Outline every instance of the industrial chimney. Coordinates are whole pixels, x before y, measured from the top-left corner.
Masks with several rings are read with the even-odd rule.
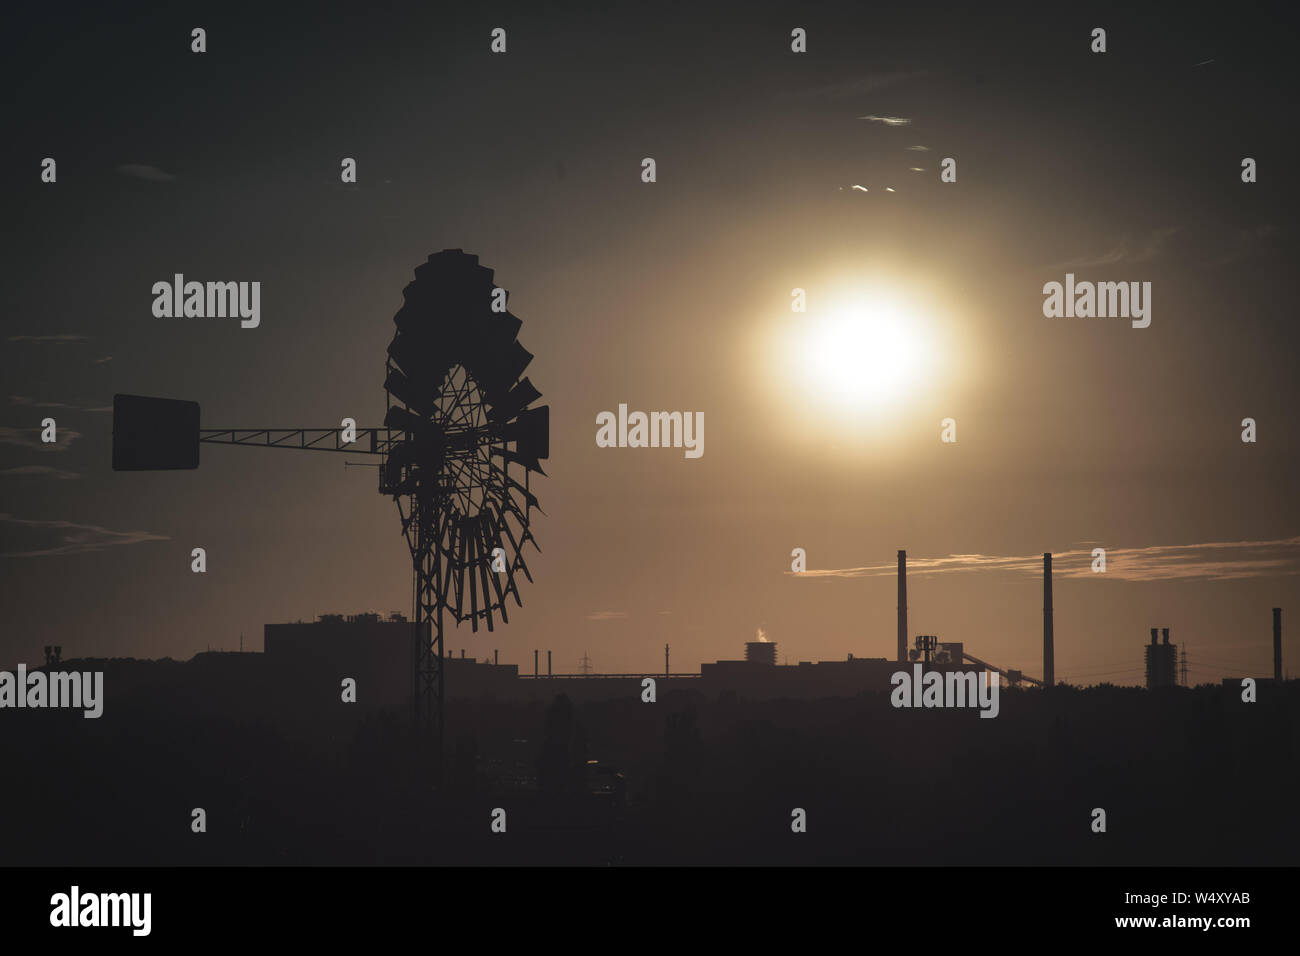
[[[1165,646],[1169,644],[1169,628],[1162,628],[1162,642]]]
[[[1274,669],[1274,680],[1280,683],[1282,679],[1281,626],[1281,608],[1273,608],[1273,647]]]
[[[1052,585],[1052,556],[1049,551],[1043,554],[1044,566],[1043,597],[1043,687],[1050,687],[1054,686],[1054,635]]]
[[[897,555],[898,607],[897,612],[897,661],[905,663],[907,659],[907,604],[906,581],[906,550],[898,550]]]
[[[1159,629],[1154,627],[1150,629],[1151,642],[1152,647],[1158,644]]]

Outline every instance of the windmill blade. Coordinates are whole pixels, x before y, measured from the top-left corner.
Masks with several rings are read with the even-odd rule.
[[[516,464],[545,476],[546,472],[535,458],[523,456],[513,450],[507,449],[493,448],[491,453],[509,463]]]
[[[504,350],[495,350],[489,354],[476,357],[474,364],[470,369],[488,397],[489,403],[505,394],[514,384],[534,357],[516,340],[512,340]]]
[[[521,484],[515,479],[504,472],[502,472],[504,484],[509,488],[522,493],[529,507],[536,509],[545,516],[545,512],[540,509],[538,501],[535,495],[530,492],[528,488]],[[513,504],[513,499],[508,495],[502,496]],[[521,520],[527,523],[527,517],[521,514]]]
[[[516,450],[522,457],[536,461],[549,458],[549,406],[540,406],[536,408],[525,410],[520,414],[517,423]],[[541,471],[540,464],[531,470]]]
[[[532,583],[531,575],[522,557],[522,546],[527,537],[516,538],[508,522],[503,518],[499,524],[510,539],[513,551],[512,567],[510,581],[511,588],[514,592],[517,605],[522,607],[522,602],[518,592],[518,588],[513,576],[513,569],[522,569],[529,582]],[[525,524],[523,528],[525,535],[528,531]]]
[[[385,427],[399,430],[414,434],[427,432],[431,426],[425,419],[403,407],[395,405],[389,408],[385,416],[384,423]]]
[[[516,555],[514,563],[518,569],[522,570],[531,584],[533,580],[521,552]],[[515,593],[517,603],[522,606],[517,589]]]
[[[489,560],[486,577],[490,578],[496,595],[495,607],[499,610],[503,623],[509,623],[505,598],[509,588],[503,590],[500,579],[500,574],[504,573],[509,576],[510,572],[508,563],[505,571],[499,572],[492,568]],[[480,515],[484,528],[484,535],[490,547],[486,549],[490,557],[495,548],[501,547],[500,536],[495,527],[495,523],[489,511],[485,511]]]
[[[430,290],[435,293],[445,294],[464,285],[492,286],[494,270],[480,265],[476,255],[466,253],[459,249],[446,249],[428,256],[426,262],[415,268],[413,273],[422,282],[409,284],[404,292],[415,287]]]
[[[490,596],[488,583],[490,558],[490,548],[486,547],[489,542],[484,525],[484,513],[480,513],[475,522],[479,556],[476,562],[481,581],[486,621],[489,632],[493,631],[492,610],[493,606]]]
[[[513,592],[517,605],[522,607],[522,603],[514,576],[517,558],[520,549],[513,532],[499,507],[495,513],[495,523],[499,533],[504,532],[510,540],[511,548],[516,558],[512,558],[507,567],[507,582],[505,590],[506,595]],[[528,575],[527,567],[523,568],[525,575]],[[501,604],[504,608],[504,598]],[[533,580],[529,577],[529,581]]]
[[[498,427],[495,432],[502,442],[514,442],[516,449],[492,448],[491,453],[503,458],[508,462],[520,464],[529,470],[545,475],[539,459],[549,458],[549,405],[522,411],[517,420]]]
[[[463,618],[461,612],[463,605],[463,577],[460,571],[463,561],[464,545],[457,524],[453,521],[447,523],[446,537],[447,541],[447,586],[443,590],[444,601],[448,596],[453,599],[446,605],[459,622]]]
[[[455,565],[456,529],[453,522],[445,522],[445,529],[446,543],[438,545],[444,559],[445,571],[436,588],[445,601],[445,596],[452,593],[454,588],[457,598],[457,602],[459,606],[459,592],[458,581],[455,576]],[[441,542],[444,536],[440,534],[437,540]],[[459,612],[454,612],[459,619]]]
[[[522,545],[532,539],[534,545],[540,553],[541,549],[537,546],[529,528],[529,520],[527,515],[519,510],[517,503],[508,496],[501,498],[502,503],[519,522],[521,527],[521,534],[518,551],[522,554]]]
[[[471,627],[473,632],[477,632],[478,622],[478,583],[476,573],[476,559],[477,541],[472,533],[473,525],[469,519],[464,519],[463,531],[466,544],[466,556],[465,571],[469,580],[471,599]]]
[[[412,332],[399,332],[388,347],[388,355],[401,369],[409,380],[422,387],[428,387],[431,391],[440,386],[451,366],[451,361],[442,350],[435,346],[443,343],[419,336]]]
[[[418,385],[414,383],[395,365],[389,365],[384,388],[423,417],[429,415],[434,396],[434,387],[426,381]]]
[[[488,412],[489,420],[496,422],[509,422],[527,406],[539,398],[541,394],[526,376],[519,381],[499,403],[491,406]]]

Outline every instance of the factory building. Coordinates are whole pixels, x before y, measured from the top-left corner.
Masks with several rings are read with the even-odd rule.
[[[337,702],[342,679],[353,678],[356,682],[359,709],[410,707],[413,624],[398,612],[382,617],[374,612],[346,616],[334,614],[321,615],[316,621],[264,625],[264,645],[267,668],[275,672],[298,674],[293,683],[310,689],[319,704]],[[458,657],[444,656],[444,685],[447,696],[472,698],[497,693],[508,695],[519,674],[516,665],[498,665],[465,658],[463,649]]]
[[[1163,628],[1163,643],[1158,643],[1158,628],[1150,628],[1150,641],[1145,650],[1146,689],[1177,686],[1177,645],[1169,643],[1169,628]]]

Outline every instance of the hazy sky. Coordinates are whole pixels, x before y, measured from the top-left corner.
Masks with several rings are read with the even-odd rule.
[[[123,392],[198,400],[205,426],[335,426],[345,416],[380,424],[384,359],[402,289],[430,252],[461,247],[495,270],[535,360],[527,372],[551,407],[552,441],[524,604],[496,634],[449,631],[447,648],[528,666],[533,648],[554,649],[556,669],[657,670],[668,641],[675,671],[737,656],[760,625],[790,662],[895,653],[895,550],[913,556],[909,630],[961,641],[983,659],[1041,674],[1041,552],[1057,552],[1056,677],[1137,682],[1148,628],[1161,625],[1189,649],[1195,678],[1271,673],[1271,606],[1282,606],[1289,636],[1300,630],[1297,385],[1294,84],[1289,34],[1261,14],[995,13],[972,9],[872,10],[859,3],[605,9],[536,4],[461,14],[423,6],[401,14],[239,11],[32,13],[3,32],[14,76],[4,158],[7,217],[0,404],[0,668],[60,642],[66,656],[188,656],[207,647],[261,646],[262,624],[357,610],[410,611],[411,569],[393,501],[377,495],[373,469],[344,469],[345,456],[205,446],[197,472],[112,473],[111,395]],[[864,408],[848,410],[802,355],[833,311],[893,300],[917,352],[914,368],[865,355],[861,367],[899,380]],[[153,317],[151,285],[180,271],[189,279],[262,282],[261,323]],[[595,416],[618,407],[704,412],[705,451],[597,448]],[[1151,282],[1151,320],[1043,317],[1044,282],[1078,280]],[[40,447],[36,429],[47,414],[59,422],[60,446]],[[1107,574],[1087,571],[1092,547],[1109,549]],[[339,183],[341,158],[357,159],[358,184]],[[809,576],[789,575],[794,547],[809,557]],[[208,53],[189,52],[193,26],[207,28]],[[507,29],[507,54],[488,52],[494,26]],[[1242,157],[1258,160],[1258,183],[1241,183]],[[194,546],[207,548],[208,573],[190,573]],[[790,52],[792,28],[807,29],[807,54]],[[1106,28],[1108,52],[1090,53],[1090,31]],[[39,182],[45,156],[57,159],[58,183]],[[957,159],[957,182],[939,182],[942,158]],[[808,313],[790,312],[793,288],[807,290]],[[1258,442],[1240,441],[1242,418],[1257,420]],[[957,443],[940,442],[940,421],[956,419]],[[656,159],[657,183],[641,182],[642,158]]]

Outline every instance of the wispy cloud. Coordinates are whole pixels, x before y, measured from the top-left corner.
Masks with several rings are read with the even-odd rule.
[[[1177,227],[1162,227],[1153,231],[1143,239],[1135,242],[1126,236],[1100,254],[1092,256],[1083,256],[1052,264],[1045,268],[1054,269],[1084,268],[1116,264],[1123,262],[1132,264],[1145,262],[1155,258],[1162,253],[1169,238],[1178,232]]]
[[[78,409],[78,406],[57,402],[40,402],[29,396],[22,396],[10,395],[10,401],[12,404],[29,407],[38,408],[59,408]]]
[[[882,123],[891,127],[897,127],[909,125],[913,121],[909,118],[890,116],[866,115],[857,117],[858,119]]]
[[[20,558],[53,556],[101,551],[110,547],[153,541],[170,540],[166,537],[142,531],[116,531],[96,526],[56,520],[37,520],[16,518],[9,514],[0,514],[0,530],[6,539],[16,535],[29,539],[19,549],[0,552],[0,557]]]
[[[9,426],[0,426],[0,444],[10,444],[22,447],[56,451],[65,451],[70,443],[81,437],[81,433],[64,425],[56,429],[56,442],[46,443],[41,441],[40,437],[42,429],[38,427],[28,428],[17,428]]]
[[[929,151],[929,147],[922,145],[914,145],[912,146],[908,146],[906,150],[913,151]]]
[[[90,406],[82,404],[72,404],[60,402],[47,402],[39,401],[29,396],[9,395],[11,404],[33,408],[53,408],[92,412],[112,410],[111,406]]]
[[[89,341],[89,336],[77,334],[33,335],[21,334],[8,337],[9,342],[27,342],[35,344],[51,344],[58,345]]]
[[[1145,581],[1190,579],[1223,580],[1280,576],[1300,573],[1300,540],[1300,536],[1266,541],[1244,541],[1106,549],[1106,572],[1092,572],[1093,556],[1091,547],[1053,553],[1053,573],[1058,577],[1108,580]],[[1031,575],[1042,574],[1042,553],[1022,556],[1002,556],[975,554],[961,554],[938,558],[908,557],[908,575],[929,575],[962,572],[992,571]],[[895,563],[849,568],[785,572],[796,578],[853,578],[894,576],[897,570]]]
[[[585,616],[587,620],[598,621],[603,621],[628,618],[628,612],[620,611],[612,611],[602,610],[600,611],[594,611]]]
[[[0,475],[16,476],[21,475],[46,475],[59,480],[77,479],[81,477],[79,473],[50,466],[40,465],[28,465],[0,470]]]
[[[177,177],[162,170],[155,166],[139,164],[124,164],[116,166],[116,171],[125,176],[151,182],[170,182],[175,181]]]

